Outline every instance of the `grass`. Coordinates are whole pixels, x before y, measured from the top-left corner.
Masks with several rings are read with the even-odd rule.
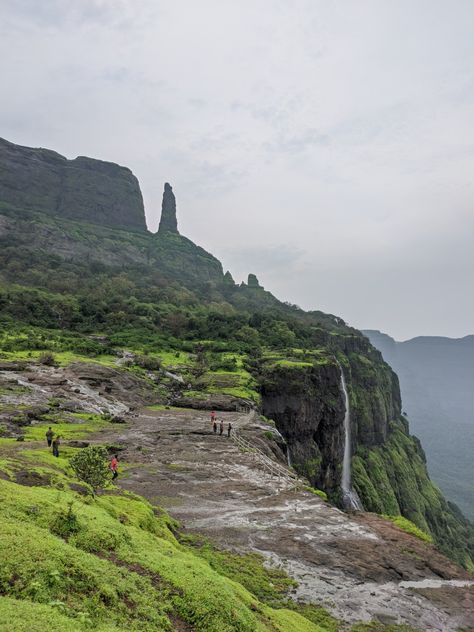
[[[265,602],[295,584],[280,571],[266,571],[257,556],[246,556],[243,566],[236,556],[214,552],[210,561],[176,540],[174,533],[177,524],[164,512],[154,510],[146,501],[132,495],[105,495],[94,501],[82,499],[70,491],[60,491],[48,488],[27,488],[0,479],[2,502],[0,509],[0,585],[7,600],[0,603],[0,617],[6,618],[18,599],[23,603],[27,621],[33,604],[43,606],[37,609],[41,619],[49,611],[57,630],[68,629],[171,630],[169,616],[179,618],[203,632],[286,630],[317,632],[323,629],[296,612],[268,607]],[[71,510],[75,517],[75,528],[61,538],[55,534],[59,517],[68,515]],[[273,587],[264,579],[267,575],[272,579]],[[23,628],[12,626],[12,632]]]
[[[108,425],[107,422],[102,419],[100,415],[92,414],[88,414],[68,413],[68,417],[76,418],[80,423],[73,423],[65,421],[61,421],[57,422],[52,420],[31,426],[26,427],[25,439],[33,441],[44,440],[46,431],[50,426],[55,434],[61,436],[63,440],[82,439],[92,432],[100,430]]]
[[[393,523],[399,528],[407,533],[415,536],[421,540],[428,543],[433,543],[433,537],[427,533],[416,526],[414,523],[400,515],[394,516],[384,515],[383,517],[389,520]]]

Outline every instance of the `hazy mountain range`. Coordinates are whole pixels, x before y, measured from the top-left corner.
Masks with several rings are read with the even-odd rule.
[[[398,374],[402,393],[403,409],[408,415],[412,432],[419,437],[426,452],[429,470],[433,478],[450,500],[456,503],[469,518],[474,519],[474,334],[460,339],[453,339],[442,337],[418,337],[399,343],[388,335],[375,330],[365,330],[364,333],[382,353],[385,359]]]

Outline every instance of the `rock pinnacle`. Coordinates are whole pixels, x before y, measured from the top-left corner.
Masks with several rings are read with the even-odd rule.
[[[162,204],[162,212],[158,232],[159,233],[170,232],[178,235],[176,209],[176,201],[175,196],[169,183],[165,183]]]

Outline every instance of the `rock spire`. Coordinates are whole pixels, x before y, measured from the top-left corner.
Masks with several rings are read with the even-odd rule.
[[[162,210],[158,233],[170,232],[178,235],[176,209],[176,201],[175,196],[169,183],[165,183],[164,188],[162,204]]]

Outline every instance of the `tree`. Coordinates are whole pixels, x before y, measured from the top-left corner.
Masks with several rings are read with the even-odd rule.
[[[110,483],[112,475],[108,463],[108,452],[103,446],[89,446],[76,454],[70,461],[71,466],[79,479],[92,487],[94,496],[98,489],[106,486]]]

